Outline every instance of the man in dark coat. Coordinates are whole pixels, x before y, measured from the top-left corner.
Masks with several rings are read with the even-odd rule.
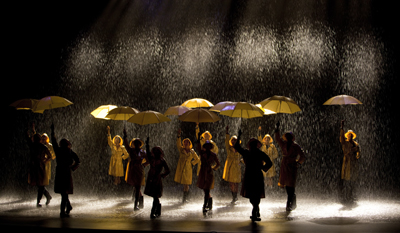
[[[51,135],[53,147],[56,155],[56,164],[57,162],[54,189],[55,193],[61,194],[60,217],[68,217],[72,207],[70,203],[68,195],[73,193],[73,181],[71,171],[75,171],[78,167],[80,163],[80,161],[77,155],[71,148],[71,143],[66,139],[61,139],[59,145],[54,132],[54,124],[51,127]]]
[[[264,183],[264,177],[262,171],[263,170],[267,172],[272,165],[272,163],[269,156],[260,150],[261,144],[257,139],[253,138],[250,139],[247,145],[248,149],[243,149],[238,142],[239,142],[243,131],[239,130],[238,137],[236,143],[234,147],[243,157],[245,164],[245,168],[244,177],[242,182],[241,195],[246,198],[249,198],[253,208],[251,217],[252,221],[260,221],[259,207],[260,199],[265,198]]]

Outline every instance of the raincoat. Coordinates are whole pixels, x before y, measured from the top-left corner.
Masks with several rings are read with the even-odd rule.
[[[270,169],[266,172],[263,171],[264,177],[275,177],[276,175],[276,170],[274,162],[274,160],[278,157],[278,153],[276,148],[274,144],[270,143],[268,147],[268,149],[266,144],[262,143],[263,144],[261,148],[259,149],[268,155],[272,163],[272,165]],[[259,136],[258,139],[261,143],[262,141],[261,136]]]
[[[196,152],[192,149],[188,152],[182,147],[181,139],[182,138],[178,137],[176,143],[179,153],[179,158],[178,162],[174,179],[174,181],[180,184],[189,185],[193,184],[192,183],[192,167],[197,164],[200,160]]]
[[[241,169],[240,162],[242,161],[241,154],[236,151],[233,146],[230,145],[230,140],[231,138],[229,134],[226,134],[225,143],[225,145],[227,153],[227,157],[224,168],[223,175],[223,179],[229,182],[234,183],[240,183],[241,181]]]
[[[118,148],[114,143],[114,139],[120,136],[115,136],[113,140],[111,140],[111,135],[108,135],[108,144],[111,149],[111,155],[109,169],[109,175],[116,177],[123,177],[124,175],[124,170],[123,166],[122,159],[126,159],[129,158],[129,155],[125,148],[126,147],[122,145],[123,141],[124,140],[120,139],[120,145]]]
[[[244,162],[246,166],[243,179],[241,190],[240,194],[246,198],[265,198],[264,183],[264,179],[263,175],[262,170],[266,171],[273,165],[268,156],[268,155],[263,152],[257,148],[252,148],[249,150],[242,148],[239,143],[235,143],[234,147],[243,157]]]
[[[288,151],[287,142],[282,140],[279,131],[275,131],[275,137],[282,151],[282,155],[283,157],[281,163],[279,182],[278,185],[282,187],[288,186],[291,187],[295,187],[297,175],[297,163],[303,164],[306,158],[304,153],[301,147],[297,143],[293,141]],[[296,158],[299,156],[299,159]]]
[[[51,161],[56,159],[56,157],[54,149],[52,144],[51,143],[48,143],[44,145],[49,149],[51,156],[50,160],[45,164],[46,178],[47,179],[49,180],[47,182],[49,183],[50,178],[51,180]]]
[[[200,154],[201,165],[198,177],[197,183],[197,187],[204,189],[209,190],[214,188],[214,173],[213,171],[218,169],[220,165],[220,163],[216,154],[212,151],[208,152],[199,148]]]
[[[150,167],[148,174],[146,185],[144,192],[144,194],[148,195],[149,196],[159,198],[162,196],[163,190],[162,178],[166,177],[170,172],[170,170],[163,156],[161,158],[157,159],[152,155],[148,155],[150,156],[147,156]],[[147,151],[150,151],[150,148],[146,148]],[[163,174],[161,172],[164,170]]]
[[[46,163],[47,163],[51,160],[51,156],[50,152],[46,146],[39,142],[33,142],[31,138],[28,135],[26,138],[30,151],[30,160],[28,178],[28,183],[33,186],[45,186],[49,184],[49,180],[46,175],[46,167],[45,169]]]
[[[142,149],[139,150],[138,154],[135,149],[131,147],[130,146],[126,137],[124,137],[124,144],[129,156],[126,172],[125,179],[125,181],[129,184],[133,186],[144,186],[145,184],[145,180],[144,167],[146,164],[146,160],[147,154],[145,153],[147,152]]]
[[[78,168],[80,161],[76,153],[70,149],[66,147],[60,147],[57,142],[53,134],[52,137],[52,142],[53,146],[56,156],[56,164],[57,162],[56,171],[54,189],[54,193],[67,194],[73,194],[73,185],[72,172]]]
[[[359,159],[360,155],[360,148],[358,143],[353,140],[354,144],[349,141],[346,140],[344,131],[341,128],[340,133],[340,141],[344,155],[341,173],[341,179],[348,180],[353,180],[357,178],[358,174],[357,160]]]

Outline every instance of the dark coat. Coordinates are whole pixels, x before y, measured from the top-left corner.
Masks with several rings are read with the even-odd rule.
[[[251,150],[243,149],[238,142],[233,146],[243,157],[245,165],[245,169],[244,176],[242,182],[242,186],[240,194],[244,197],[249,198],[265,198],[264,183],[264,178],[262,170],[267,171],[272,166],[272,162],[267,154],[257,148],[251,148]],[[238,137],[238,141],[240,140]]]
[[[49,182],[46,175],[46,171],[45,166],[47,162],[51,160],[52,157],[50,152],[46,146],[39,142],[33,142],[31,138],[28,135],[26,139],[28,144],[30,152],[30,160],[28,178],[28,182],[30,185],[37,186],[44,186],[49,184]]]
[[[197,183],[197,187],[201,188],[202,189],[209,190],[214,188],[214,173],[213,171],[218,169],[220,167],[220,163],[216,154],[210,151],[208,152],[204,150],[200,149],[199,148],[200,154],[201,165]]]
[[[127,166],[125,179],[127,183],[133,186],[137,186],[144,185],[144,165],[146,165],[147,164],[143,164],[146,160],[147,155],[145,151],[141,149],[140,150],[138,154],[135,149],[130,147],[126,137],[124,137],[124,145],[129,155],[128,164]]]
[[[144,194],[148,195],[149,196],[159,198],[162,196],[163,190],[162,178],[166,177],[170,172],[170,170],[164,158],[154,158],[154,156],[147,156],[148,162],[149,160],[150,168],[148,174],[146,185],[144,192]],[[145,150],[149,151],[151,150],[147,149]],[[162,173],[163,169],[165,171]]]
[[[288,186],[289,187],[295,187],[296,183],[297,175],[297,163],[301,164],[306,160],[305,155],[302,149],[296,142],[292,142],[288,149],[287,142],[281,139],[279,131],[275,131],[275,137],[281,149],[283,158],[282,159],[281,164],[279,181],[278,185],[282,187]]]
[[[57,162],[56,171],[54,189],[54,193],[67,194],[73,194],[73,185],[72,172],[78,168],[80,161],[76,153],[67,147],[60,147],[57,142],[56,138],[52,134],[52,142],[53,146],[56,156],[56,164]]]

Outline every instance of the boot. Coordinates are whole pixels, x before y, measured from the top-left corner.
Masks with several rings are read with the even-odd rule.
[[[138,200],[135,199],[134,204],[134,211],[136,211],[140,210],[138,207]]]
[[[204,201],[202,209],[204,214],[205,213],[208,211],[209,198],[208,197],[204,197]]]
[[[151,211],[150,218],[152,219],[156,218],[156,213],[155,215],[156,211],[156,206],[153,205]]]
[[[67,200],[66,207],[66,214],[69,215],[70,211],[73,209],[71,205],[69,200]]]
[[[213,201],[211,196],[208,200],[208,205],[207,206],[208,210],[212,210],[213,205]]]
[[[237,200],[238,200],[237,196],[237,192],[232,192],[232,199],[233,197],[231,204],[236,204]]]
[[[156,207],[155,215],[156,217],[160,217],[161,215],[161,203],[159,203],[157,209]]]
[[[292,198],[291,206],[291,210],[295,210],[297,206],[296,195],[294,194]]]
[[[182,203],[186,203],[189,201],[187,199],[188,195],[188,191],[185,192],[184,190]]]
[[[139,203],[138,207],[139,209],[143,209],[144,207],[144,203],[143,196],[140,196],[139,199]]]
[[[52,198],[52,197],[49,192],[45,189],[44,194],[46,198],[46,203],[44,204],[49,205],[50,201]]]

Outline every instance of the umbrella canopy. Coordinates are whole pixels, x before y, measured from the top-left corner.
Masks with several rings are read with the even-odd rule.
[[[161,113],[148,110],[150,111],[144,111],[136,114],[130,118],[129,117],[128,122],[135,123],[141,125],[154,124],[171,121],[171,119],[170,119]]]
[[[213,112],[209,111],[205,109],[197,108],[199,109],[193,109],[188,111],[180,116],[178,119],[182,121],[189,122],[194,122],[198,123],[203,122],[215,122],[221,119]]]
[[[219,112],[224,108],[227,106],[234,104],[236,102],[226,101],[222,101],[224,102],[220,102],[215,105],[211,108],[208,110],[212,111]]]
[[[363,104],[359,100],[351,96],[347,95],[337,95],[339,96],[335,96],[326,101],[323,105],[352,105]]]
[[[64,107],[74,104],[72,102],[62,97],[56,96],[49,96],[41,99],[36,103],[33,109],[34,112],[41,113],[45,110]]]
[[[210,107],[214,106],[211,102],[205,99],[199,98],[194,98],[186,101],[182,104],[180,105],[182,106],[190,108]]]
[[[113,105],[102,105],[100,106],[91,112],[91,116],[92,114],[95,118],[104,119],[109,119],[111,118],[106,118],[106,115],[113,109],[117,108],[117,106]]]
[[[36,99],[22,99],[14,102],[10,105],[18,110],[32,110],[35,105],[39,101]]]
[[[118,107],[111,110],[105,117],[114,120],[127,120],[136,114],[140,111],[136,109],[131,107],[123,106],[122,107]]]
[[[192,109],[187,107],[181,106],[173,106],[169,108],[168,108],[166,112],[163,114],[167,116],[168,115],[177,115],[179,116]]]
[[[276,112],[266,109],[262,108],[260,104],[256,104],[256,106],[260,108],[264,113],[264,115],[276,114]]]
[[[245,102],[236,102],[231,105],[229,105],[223,108],[220,112],[221,115],[225,115],[230,117],[247,118],[262,117],[264,114],[263,110],[262,110],[258,107],[256,105]]]
[[[292,114],[301,110],[294,100],[290,98],[283,96],[277,96],[275,95],[260,102],[261,107],[265,109],[270,110],[277,113],[285,113]]]

